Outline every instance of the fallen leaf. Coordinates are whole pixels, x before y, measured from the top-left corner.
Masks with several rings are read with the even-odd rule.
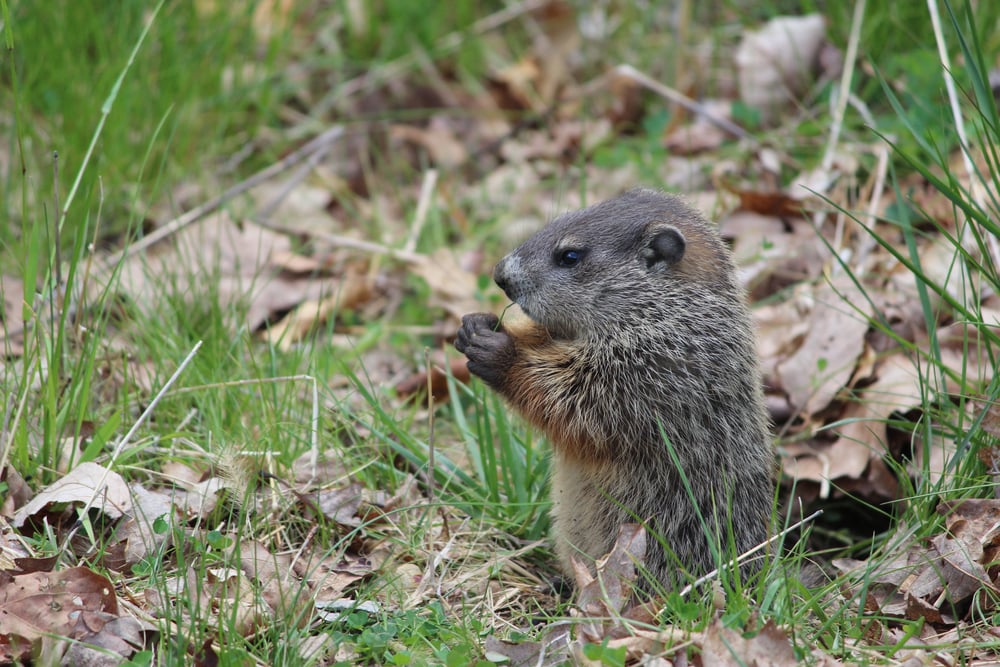
[[[307,334],[323,324],[332,316],[343,309],[353,309],[370,298],[373,293],[372,281],[366,272],[360,269],[347,271],[340,281],[330,283],[327,289],[330,295],[318,300],[307,300],[299,304],[280,321],[268,328],[262,335],[263,340],[287,352],[297,343],[301,342]]]
[[[349,528],[356,528],[362,524],[362,520],[357,514],[363,500],[363,487],[359,484],[355,483],[345,487],[330,491],[322,491],[316,495],[316,503],[325,516],[333,520],[342,526]]]
[[[89,612],[103,612],[117,616],[118,608],[114,587],[108,579],[85,567],[76,567],[56,572],[37,572],[14,576],[0,571],[0,635],[11,635],[34,641],[51,634],[76,639],[92,634],[85,626],[86,619],[83,615]]]
[[[784,108],[796,101],[812,82],[818,65],[817,58],[825,39],[825,21],[818,13],[804,16],[781,16],[773,18],[759,30],[746,33],[737,49],[734,60],[737,68],[740,98],[745,104],[759,110],[765,123],[773,122]]]
[[[431,160],[435,165],[446,169],[458,167],[467,160],[468,154],[464,144],[456,135],[447,117],[439,116],[434,116],[430,120],[426,128],[409,125],[395,125],[390,128],[390,138],[396,141],[413,143],[426,151]]]
[[[724,626],[720,620],[716,619],[708,627],[702,647],[702,664],[717,667],[741,667],[745,665],[756,665],[760,667],[790,667],[800,664],[786,632],[770,620],[753,636],[747,638],[746,634]]]
[[[578,638],[584,642],[601,642],[611,630],[613,624],[609,619],[617,618],[632,599],[637,576],[637,566],[643,563],[646,551],[646,531],[641,524],[626,523],[621,526],[611,551],[596,562],[594,576],[574,557],[573,564],[577,572],[577,583],[578,587],[577,606],[588,622],[581,622],[578,627]]]
[[[301,624],[308,621],[307,607],[311,604],[309,592],[304,583],[295,576],[291,568],[291,556],[272,554],[266,547],[255,540],[241,540],[239,546],[241,567],[244,573],[255,581],[260,591],[260,595],[274,613],[283,618],[298,618]]]
[[[465,314],[478,311],[482,309],[479,301],[476,297],[477,291],[477,276],[461,267],[454,254],[448,248],[442,248],[427,256],[421,256],[418,260],[411,263],[411,270],[426,281],[431,290],[431,294],[428,306],[442,308],[457,321]]]
[[[80,464],[66,475],[43,490],[15,513],[13,523],[14,527],[21,527],[29,519],[54,504],[85,504],[90,502],[106,516],[111,519],[117,519],[132,509],[132,500],[128,486],[119,474],[92,462],[86,462]]]
[[[159,518],[165,516],[169,518],[172,514],[174,508],[172,496],[165,492],[148,490],[136,483],[132,486],[133,506],[127,513],[124,522],[116,528],[114,538],[124,544],[121,567],[127,567],[133,565],[151,553],[159,546],[168,541],[170,537],[170,531],[158,532],[154,529],[154,522]]]
[[[15,468],[8,464],[4,467],[0,476],[0,480],[7,484],[7,491],[1,507],[0,505],[0,516],[8,518],[12,518],[17,510],[25,505],[31,499],[33,494],[30,488],[20,474]]]
[[[777,365],[777,377],[792,406],[808,415],[814,414],[825,408],[847,384],[865,347],[865,334],[868,329],[871,306],[851,280],[841,279],[833,285],[824,283],[814,291],[814,307],[808,316],[809,328],[804,340],[792,355]]]
[[[76,642],[71,643],[63,659],[63,664],[74,665],[85,665],[89,667],[98,667],[105,665],[116,667],[152,642],[158,631],[156,626],[131,617],[114,615],[104,612],[90,612],[81,615],[81,619],[90,633],[84,635]]]
[[[237,223],[225,212],[220,212],[185,229],[148,252],[132,256],[122,263],[120,272],[111,287],[129,296],[131,300],[152,312],[165,305],[165,300],[179,293],[191,298],[205,290],[192,289],[193,284],[209,278],[213,281],[213,293],[224,306],[246,301],[248,307],[245,322],[230,322],[232,326],[244,326],[254,332],[275,313],[286,311],[307,298],[317,299],[332,289],[326,281],[281,275],[280,266],[272,265],[272,257],[277,253],[280,259],[287,257],[291,244],[287,237],[250,222]],[[111,277],[92,281],[95,296],[105,289]],[[171,284],[173,289],[165,290],[164,284]]]
[[[447,399],[449,395],[447,379],[449,374],[458,382],[468,383],[471,377],[467,365],[467,360],[463,355],[453,356],[445,363],[441,363],[444,355],[436,354],[436,358],[428,370],[422,370],[408,377],[397,383],[395,388],[397,395],[404,399],[413,396],[425,397],[429,386],[431,394],[437,402]],[[449,370],[443,369],[446,364]]]
[[[861,479],[871,462],[879,462],[888,452],[887,421],[894,412],[903,412],[920,403],[921,379],[912,361],[900,353],[886,357],[876,367],[876,379],[862,391],[858,400],[848,404],[835,430],[838,435],[836,440],[829,444],[814,443],[794,445],[785,451],[792,458],[782,458],[785,469],[793,478],[834,481],[844,478]],[[878,489],[883,498],[893,498],[895,489]],[[807,467],[806,463],[811,456],[823,463]]]

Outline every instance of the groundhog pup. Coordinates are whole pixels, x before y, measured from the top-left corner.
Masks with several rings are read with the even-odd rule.
[[[774,487],[774,458],[749,310],[728,249],[710,224],[680,199],[654,191],[637,189],[600,204],[558,217],[497,264],[493,279],[528,318],[501,323],[494,314],[480,313],[464,316],[455,346],[468,357],[468,369],[502,395],[526,420],[545,432],[553,446],[552,496],[555,547],[565,573],[570,574],[572,554],[592,561],[609,553],[622,523],[642,522],[649,532],[643,588],[674,587],[689,575],[701,575],[767,539]]]

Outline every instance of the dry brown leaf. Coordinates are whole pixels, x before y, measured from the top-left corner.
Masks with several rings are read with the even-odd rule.
[[[815,303],[808,317],[809,329],[797,351],[779,364],[776,369],[780,386],[788,396],[791,405],[808,415],[814,414],[825,408],[847,384],[865,347],[865,335],[869,326],[868,319],[871,315],[871,306],[851,280],[840,279],[833,286],[825,282],[814,291]]]
[[[782,16],[773,18],[761,29],[745,34],[735,54],[741,100],[746,104],[759,110],[765,123],[773,122],[783,109],[798,99],[811,83],[817,68],[817,58],[825,39],[825,21],[819,14],[802,16]]]
[[[109,667],[116,667],[122,664],[122,660],[132,657],[136,652],[148,646],[157,631],[156,626],[130,617],[98,612],[91,612],[80,617],[83,623],[90,632],[69,646],[63,658],[63,664],[72,665],[85,665],[89,667],[99,667],[105,665]]]
[[[165,515],[169,517],[173,511],[173,496],[165,492],[155,490],[151,491],[138,484],[132,485],[133,506],[127,514],[124,522],[116,528],[115,539],[123,544],[120,567],[130,567],[151,553],[158,547],[170,539],[170,531],[159,533],[153,529],[153,524],[156,519]]]
[[[955,537],[944,534],[935,535],[932,542],[943,560],[941,575],[945,579],[944,590],[952,605],[960,605],[978,591],[988,591],[995,596],[1000,592],[991,581],[981,561],[984,553],[982,544],[976,536],[963,531]]]
[[[13,523],[14,527],[21,527],[29,519],[54,504],[84,504],[93,501],[93,507],[98,508],[107,518],[117,519],[132,509],[132,501],[129,489],[123,478],[117,473],[95,463],[87,462],[80,464],[66,475],[37,494],[34,498],[15,513]]]
[[[452,252],[446,248],[441,248],[428,256],[423,256],[418,260],[411,263],[411,270],[426,281],[431,290],[428,307],[442,308],[456,320],[460,320],[463,315],[481,310],[481,303],[476,299],[477,287],[477,275],[463,269]]]
[[[390,138],[395,141],[415,144],[426,151],[432,162],[437,166],[447,169],[458,167],[468,159],[468,153],[463,142],[459,139],[451,125],[450,120],[444,116],[433,116],[425,129],[410,125],[393,125],[390,129]]]
[[[850,404],[843,418],[846,423],[836,429],[839,437],[830,447],[832,456],[839,457],[849,449],[860,446],[866,449],[873,458],[885,456],[888,440],[887,421],[895,412],[903,413],[920,404],[922,387],[919,372],[911,360],[899,352],[884,358],[875,366],[875,380],[862,391],[859,401]]]
[[[978,298],[978,288],[975,280],[969,280],[956,263],[957,252],[953,242],[948,240],[945,236],[938,234],[930,236],[929,241],[919,244],[920,265],[929,282],[942,287],[958,303],[976,303]],[[891,284],[901,294],[903,299],[909,299],[911,304],[920,304],[920,298],[917,287],[917,283],[909,269],[897,261],[889,271]],[[951,310],[937,294],[935,290],[927,290],[927,295],[930,301],[930,309],[941,318],[947,317]],[[976,254],[975,248],[969,248],[975,262]],[[921,321],[921,329],[926,329]],[[919,317],[923,318],[921,309]]]
[[[787,634],[770,619],[756,635],[748,638],[742,633],[726,627],[717,618],[707,629],[702,647],[702,661],[704,665],[712,665],[718,667],[741,667],[745,665],[755,665],[759,667],[777,667],[800,665]]]
[[[571,60],[577,53],[581,39],[573,5],[563,0],[553,0],[532,14],[543,30],[535,35],[534,53],[540,65],[540,75],[537,87],[539,98],[544,105],[551,106],[556,102],[558,92],[568,83],[572,69]]]
[[[492,662],[506,664],[512,667],[551,667],[567,664],[569,658],[570,628],[569,624],[554,624],[545,629],[541,641],[516,643],[490,636],[485,639],[485,657]]]
[[[19,473],[15,468],[8,464],[0,474],[0,480],[7,484],[7,490],[2,506],[0,506],[0,516],[8,518],[12,518],[17,510],[25,505],[32,498],[33,492]]]
[[[316,504],[325,516],[343,526],[349,528],[355,528],[361,525],[362,521],[358,516],[358,511],[363,500],[363,487],[356,482],[346,487],[329,491],[319,492],[316,496]]]
[[[217,615],[232,620],[234,629],[245,637],[268,620],[273,614],[270,609],[259,603],[252,582],[237,569],[227,567],[205,568],[205,586],[210,596],[213,611],[217,610]]]
[[[85,567],[75,567],[57,572],[38,572],[13,576],[6,572],[0,572],[0,635],[20,637],[28,641],[35,641],[48,634],[81,639],[93,633],[86,625],[93,613],[118,614],[118,607],[114,587],[108,579]]]
[[[740,280],[754,301],[762,300],[795,283],[801,283],[819,277],[828,258],[829,253],[823,241],[812,227],[798,218],[789,221],[776,215],[766,215],[746,210],[739,210],[719,220],[720,234],[734,243],[732,249],[737,266]]]
[[[533,57],[525,57],[492,73],[491,78],[496,88],[494,94],[497,98],[497,105],[502,109],[530,109],[539,112],[543,111],[543,106],[537,99],[536,85],[541,73],[540,68]]]
[[[431,394],[438,403],[449,397],[447,380],[449,373],[458,382],[468,383],[471,377],[467,367],[467,361],[463,355],[453,356],[446,361],[440,351],[435,351],[434,359],[429,371],[423,370],[417,372],[397,383],[395,388],[397,395],[404,399],[413,396],[426,397],[429,384]],[[446,364],[449,370],[443,369]]]
[[[332,289],[326,281],[281,275],[279,267],[271,265],[272,254],[280,252],[285,257],[290,250],[289,238],[249,222],[236,223],[223,211],[182,231],[151,252],[131,257],[122,264],[118,288],[137,303],[153,312],[173,293],[185,294],[190,298],[205,295],[201,283],[211,277],[220,303],[232,304],[245,299],[248,305],[246,320],[242,323],[232,322],[233,327],[243,324],[251,331],[256,330],[276,312],[284,312],[306,299],[317,299]],[[100,281],[94,281],[95,289],[103,289]]]
[[[213,511],[219,502],[220,496],[227,487],[227,482],[219,477],[212,477],[191,487],[186,491],[179,489],[175,490],[174,501],[175,510],[186,520],[196,518],[204,518]]]
[[[729,139],[733,136],[719,127],[718,123],[710,121],[706,114],[700,114],[690,123],[673,128],[664,138],[663,144],[673,155],[691,155],[716,149]],[[707,100],[702,102],[712,117],[731,121],[731,104],[727,102]]]
[[[286,352],[342,309],[352,309],[369,300],[373,293],[371,278],[366,272],[359,268],[348,271],[339,282],[330,282],[326,289],[327,296],[319,300],[307,300],[300,303],[280,321],[270,327],[262,335],[262,339]]]
[[[208,478],[208,472],[207,468],[195,467],[186,463],[171,460],[163,463],[161,467],[161,474],[165,479],[178,485],[184,488],[192,488],[197,484]]]
[[[256,581],[263,599],[277,615],[283,618],[296,618],[303,623],[309,620],[306,606],[311,604],[311,596],[305,583],[299,580],[292,570],[290,556],[273,554],[256,540],[242,540],[239,545],[241,566],[244,573]]]
[[[1000,500],[992,499],[964,499],[952,501],[942,501],[935,510],[940,514],[945,516],[945,525],[953,535],[974,535],[983,546],[993,546],[1000,543]]]
[[[306,256],[290,250],[285,251],[275,251],[270,258],[271,265],[287,273],[299,275],[309,275],[314,274],[326,268],[324,263],[315,257]]]
[[[315,593],[315,600],[332,601],[342,598],[345,590],[358,581],[370,576],[381,568],[390,555],[388,549],[377,549],[367,554],[347,553],[324,557],[317,567],[306,567],[302,576]]]
[[[577,639],[583,642],[600,642],[608,636],[615,624],[611,619],[618,618],[625,607],[632,599],[637,573],[637,565],[643,562],[646,550],[646,531],[642,525],[629,523],[621,525],[611,552],[596,562],[595,575],[591,579],[591,572],[581,562],[574,558],[573,565],[577,572],[578,595],[576,604],[583,616],[592,620],[578,624]]]
[[[843,488],[866,497],[892,499],[897,497],[898,482],[883,460],[889,454],[888,443],[887,421],[893,413],[906,411],[920,403],[920,377],[912,362],[900,353],[883,358],[875,367],[875,380],[863,390],[859,399],[848,404],[839,419],[835,430],[839,437],[831,443],[817,442],[791,443],[782,450],[782,465],[786,473],[794,479],[815,481],[823,483],[835,482]],[[827,486],[823,496],[830,492]]]

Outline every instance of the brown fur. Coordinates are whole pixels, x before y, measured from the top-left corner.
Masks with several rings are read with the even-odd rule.
[[[668,587],[680,582],[679,567],[694,576],[718,566],[713,550],[725,560],[766,540],[773,489],[773,453],[763,401],[750,315],[727,248],[707,221],[676,197],[639,189],[590,208],[561,216],[502,260],[494,271],[495,280],[529,317],[501,324],[494,315],[482,313],[465,316],[455,345],[468,356],[470,368],[552,441],[554,458],[552,482],[555,547],[567,574],[573,554],[595,559],[607,554],[622,523],[642,521],[651,533],[645,564],[653,580]]]

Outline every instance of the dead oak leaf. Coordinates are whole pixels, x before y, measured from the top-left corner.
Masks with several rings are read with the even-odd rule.
[[[7,465],[0,473],[0,481],[5,482],[7,486],[6,494],[2,504],[0,504],[0,516],[11,518],[17,510],[25,505],[31,499],[33,492],[20,474],[13,466]]]
[[[205,295],[204,282],[211,278],[213,294],[223,306],[246,301],[247,311],[245,322],[231,322],[232,327],[243,325],[254,332],[275,313],[286,311],[305,299],[318,299],[329,287],[325,281],[304,277],[284,275],[272,261],[275,256],[282,262],[292,247],[286,236],[247,221],[237,223],[225,212],[220,212],[184,230],[146,253],[134,255],[122,263],[116,289],[151,312],[166,306],[172,294],[183,294],[188,301]],[[100,294],[115,277],[109,276],[93,282],[94,296]]]
[[[470,375],[465,357],[459,356],[446,359],[441,350],[435,350],[432,354],[431,363],[429,369],[419,371],[405,378],[396,384],[395,391],[400,398],[407,398],[415,395],[425,399],[428,389],[436,401],[447,400],[449,396],[448,375],[453,376],[456,381],[466,383],[470,382]]]
[[[702,648],[702,664],[720,667],[740,667],[746,665],[753,665],[757,667],[775,667],[792,666],[800,664],[786,632],[769,620],[757,634],[749,638],[734,629],[725,627],[721,621],[715,620],[706,631]]]
[[[792,406],[810,415],[823,410],[848,383],[865,348],[865,334],[869,328],[870,304],[858,287],[851,280],[841,279],[832,284],[824,283],[814,291],[814,306],[808,316],[809,329],[802,343],[792,355],[776,366],[777,377]]]
[[[421,255],[414,258],[410,265],[411,270],[425,281],[431,290],[429,306],[442,308],[457,320],[467,313],[482,310],[479,300],[475,296],[477,292],[477,276],[461,266],[453,253],[444,247],[429,255]]]
[[[85,567],[75,567],[57,572],[37,572],[13,576],[6,572],[0,572],[0,636],[17,636],[29,641],[35,641],[48,634],[79,639],[91,634],[82,615],[93,612],[103,612],[117,616],[118,608],[113,585],[107,578]]]
[[[468,159],[468,153],[464,144],[458,137],[446,118],[433,116],[426,129],[410,125],[395,125],[391,127],[389,133],[390,139],[395,141],[415,144],[425,150],[433,163],[438,166],[446,169],[458,167]]]
[[[840,418],[835,430],[839,437],[831,443],[792,443],[783,450],[782,465],[787,474],[796,479],[827,483],[839,480],[862,480],[862,484],[852,489],[866,496],[876,495],[885,498],[894,498],[897,490],[893,476],[880,474],[885,468],[886,445],[888,440],[887,423],[893,413],[906,411],[920,403],[920,376],[912,361],[900,353],[883,358],[874,368],[875,380],[862,391],[859,401],[848,404]]]
[[[1000,500],[994,499],[964,499],[956,501],[944,501],[938,504],[936,511],[945,517],[945,524],[949,532],[955,536],[966,535],[974,535],[984,547],[996,546],[1000,540]]]
[[[643,562],[646,554],[646,531],[641,524],[626,523],[621,526],[611,552],[596,562],[594,574],[577,558],[572,559],[579,591],[577,605],[582,615],[589,619],[578,626],[577,640],[586,643],[603,641],[612,631],[617,623],[606,620],[617,618],[631,599],[637,575],[637,566]]]
[[[267,329],[262,335],[263,340],[287,352],[297,343],[301,342],[308,334],[343,309],[352,309],[369,300],[374,292],[372,281],[365,271],[357,269],[348,271],[339,282],[330,282],[326,289],[326,295],[318,299],[308,299],[300,303],[280,321]]]
[[[19,528],[29,519],[54,504],[84,504],[91,503],[107,517],[116,520],[132,509],[132,498],[127,484],[119,474],[92,462],[83,462],[62,478],[44,489],[14,514],[13,525]]]
[[[261,592],[261,596],[271,609],[283,618],[289,618],[296,610],[300,610],[310,603],[308,592],[304,583],[300,581],[291,568],[291,557],[286,554],[274,554],[263,545],[255,540],[240,541],[239,554],[242,571],[256,582]],[[296,614],[303,622],[308,618],[308,614]]]
[[[331,519],[341,526],[348,528],[356,528],[362,525],[362,521],[358,514],[359,509],[363,501],[363,487],[356,482],[345,487],[328,491],[322,491],[316,494],[315,500],[320,510],[327,518]]]
[[[154,529],[154,521],[163,516],[169,516],[173,511],[173,498],[171,494],[155,490],[151,491],[137,484],[132,486],[133,507],[126,515],[125,521],[116,529],[115,539],[123,545],[119,567],[130,567],[148,555],[158,546],[169,540],[169,532],[159,532]]]
[[[119,616],[103,612],[88,612],[81,615],[81,626],[91,631],[78,642],[71,644],[63,658],[62,664],[74,665],[85,665],[91,667],[122,665],[122,658],[130,658],[138,651],[146,647],[157,632],[156,626],[128,616]]]
[[[757,31],[747,32],[737,49],[734,58],[738,73],[738,82],[741,101],[759,110],[766,124],[777,119],[781,111],[796,100],[808,88],[815,76],[818,56],[825,40],[825,21],[818,13],[804,16],[777,16]]]
[[[732,242],[732,252],[738,267],[738,277],[748,292],[752,301],[758,301],[770,296],[794,283],[815,279],[821,274],[828,252],[825,243],[812,226],[799,219],[789,221],[776,215],[766,215],[746,210],[738,210],[724,217],[719,223],[721,236]],[[804,290],[800,290],[797,295],[800,300],[804,296]]]

